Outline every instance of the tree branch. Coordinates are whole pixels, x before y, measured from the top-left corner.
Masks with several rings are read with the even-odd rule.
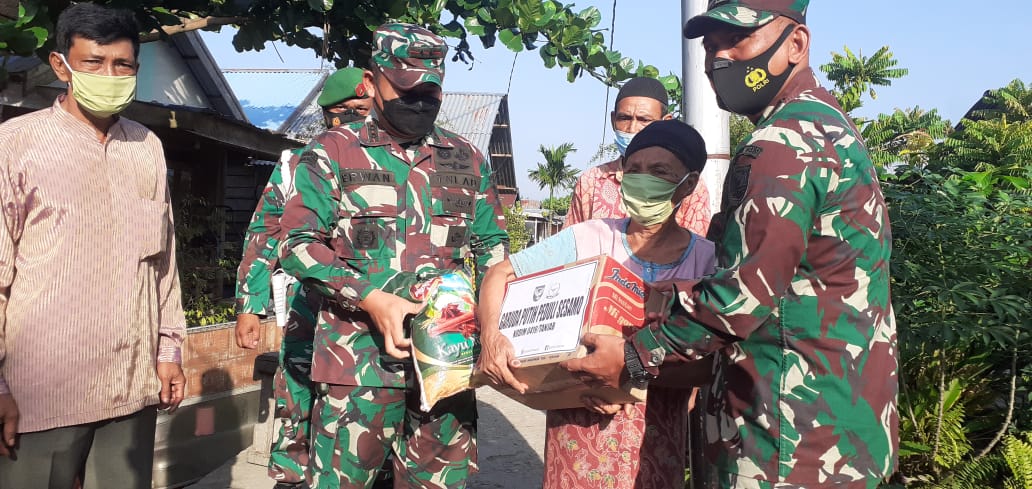
[[[1012,353],[1010,391],[1009,396],[1007,413],[1003,424],[996,434],[993,439],[977,456],[972,459],[972,463],[984,457],[992,451],[1004,436],[1008,429],[1012,420],[1016,398],[1016,388],[1018,373],[1017,369],[1018,347],[1016,343]],[[1014,338],[1017,344],[1018,339]]]
[[[162,26],[161,31],[155,30],[141,36],[140,41],[142,43],[157,41],[161,38],[162,32],[169,36],[180,33],[224,25],[241,24],[248,22],[251,19],[247,17],[202,17],[204,18],[183,19],[182,24]]]

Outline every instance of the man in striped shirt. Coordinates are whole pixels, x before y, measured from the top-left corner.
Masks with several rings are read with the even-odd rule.
[[[174,236],[163,149],[157,137],[142,125],[118,116],[134,99],[139,47],[138,27],[131,13],[83,3],[69,7],[58,17],[56,50],[48,58],[56,76],[70,86],[51,107],[0,124],[0,435],[0,488],[70,488],[79,480],[85,488],[150,489],[156,407],[174,408],[182,401],[185,381],[180,364],[185,329],[175,257]]]

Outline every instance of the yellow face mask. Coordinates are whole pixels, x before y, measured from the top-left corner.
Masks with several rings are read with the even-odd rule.
[[[136,75],[120,76],[108,76],[79,72],[72,69],[64,55],[60,56],[71,74],[72,95],[82,109],[97,117],[106,118],[121,112],[131,104],[136,97]]]
[[[673,213],[676,208],[671,200],[677,189],[692,173],[687,174],[677,183],[670,182],[664,179],[648,174],[625,174],[621,181],[621,191],[623,203],[629,217],[643,226],[652,226],[666,221]]]

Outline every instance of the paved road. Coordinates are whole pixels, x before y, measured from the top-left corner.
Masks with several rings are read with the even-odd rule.
[[[543,472],[542,459],[543,455],[545,422],[543,413],[528,408],[511,400],[490,388],[486,387],[478,390],[479,417],[479,459],[481,471],[472,478],[469,485],[469,489],[540,489]],[[265,467],[246,463],[247,454],[244,452],[196,484],[189,486],[189,489],[259,489],[271,487],[272,483],[266,474]]]

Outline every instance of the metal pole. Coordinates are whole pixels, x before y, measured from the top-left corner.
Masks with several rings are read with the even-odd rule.
[[[678,33],[682,38],[682,78],[684,86],[683,91],[682,112],[685,116],[685,121],[699,131],[705,140],[709,156],[702,178],[709,190],[711,215],[720,210],[724,178],[728,170],[730,158],[729,114],[718,107],[709,81],[704,72],[705,53],[700,39],[683,39],[683,33]],[[707,10],[707,0],[682,0],[682,27],[688,19]]]
[[[686,122],[698,130],[705,140],[709,156],[702,177],[709,191],[711,216],[720,210],[724,180],[730,164],[729,114],[717,106],[716,99],[704,70],[705,52],[699,39],[684,39],[682,31],[677,34],[682,40],[682,68],[683,92],[682,111]],[[689,416],[688,425],[690,488],[695,489],[705,489],[711,487],[712,470],[705,461],[703,450],[704,413],[708,388],[699,389],[694,408]],[[682,0],[682,28],[688,19],[706,11],[708,0]]]

